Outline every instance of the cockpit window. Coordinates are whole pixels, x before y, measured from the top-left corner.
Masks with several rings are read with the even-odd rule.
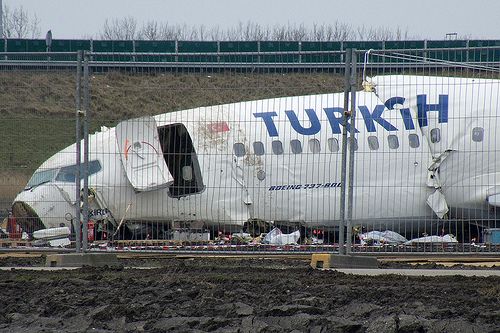
[[[40,170],[34,173],[27,185],[26,188],[27,189],[52,181],[56,175],[58,171],[58,169],[47,169],[43,170]]]
[[[76,178],[76,171],[77,169],[75,164],[70,166],[62,167],[59,171],[55,180],[62,182],[75,182]],[[101,166],[98,160],[89,161],[89,176],[98,172],[101,170]],[[83,172],[84,168],[84,164],[82,162],[81,167],[80,176],[81,180],[84,176]]]
[[[51,181],[68,182],[75,182],[76,178],[76,165],[66,166],[67,167],[49,169],[41,170],[35,172],[28,183],[25,189],[29,189]],[[89,176],[98,172],[102,169],[100,162],[97,160],[89,161]],[[82,180],[84,176],[83,171],[84,166],[82,162],[80,176]]]
[[[58,174],[57,173],[56,181],[67,182],[75,182],[76,178],[76,165],[72,165],[74,166],[69,166],[61,168]],[[82,173],[81,176],[83,176]]]

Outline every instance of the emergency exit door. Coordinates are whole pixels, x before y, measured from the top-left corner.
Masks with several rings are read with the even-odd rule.
[[[169,171],[164,159],[163,154],[159,140],[156,120],[152,117],[144,117],[124,121],[118,124],[116,128],[116,138],[122,162],[128,179],[136,191],[150,191],[165,187],[173,183],[174,179]]]

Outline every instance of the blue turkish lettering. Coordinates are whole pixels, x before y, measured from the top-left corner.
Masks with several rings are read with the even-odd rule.
[[[415,129],[414,123],[412,118],[411,113],[409,108],[401,108],[400,111],[404,124],[406,130],[411,130]],[[405,98],[403,97],[392,97],[387,100],[384,105],[390,110],[393,110],[394,106],[398,104],[403,105]]]
[[[340,134],[341,132],[341,126],[343,121],[343,117],[344,109],[339,107],[335,107],[331,108],[325,108],[323,109],[325,112],[329,121],[330,126],[334,134]],[[349,133],[350,130],[350,125],[351,124],[347,123],[346,128]],[[339,118],[334,115],[335,113],[339,114]],[[359,133],[358,129],[354,129],[356,133]]]
[[[427,112],[432,111],[437,111],[438,115],[439,123],[443,123],[448,122],[448,95],[439,95],[439,104],[427,104],[427,95],[417,95],[418,120],[420,127],[424,127],[428,125]]]
[[[381,117],[382,114],[385,109],[384,105],[377,105],[371,114],[367,106],[358,106],[361,112],[368,132],[375,132],[376,130],[374,122],[376,122],[382,126],[382,127],[388,131],[397,131],[397,128],[395,127],[386,120]]]
[[[268,132],[271,137],[275,137],[278,136],[278,132],[275,125],[272,117],[278,116],[276,112],[264,112],[262,113],[254,113],[254,116],[257,118],[261,117],[263,119],[266,126]]]
[[[375,122],[388,131],[397,131],[398,129],[392,124],[382,117],[385,108],[393,111],[396,104],[403,105],[405,101],[404,97],[395,96],[390,98],[382,105],[376,105],[372,112],[367,106],[359,106],[366,128],[368,132],[376,132]],[[431,111],[438,111],[439,124],[448,122],[448,95],[439,95],[439,100],[438,104],[427,104],[427,95],[417,95],[418,123],[420,127],[428,126],[428,120],[427,113]],[[294,131],[303,135],[315,135],[321,131],[321,123],[315,110],[313,109],[304,109],[310,123],[309,127],[304,127],[300,122],[296,114],[293,110],[287,110],[285,113]],[[333,134],[341,134],[344,118],[344,109],[340,107],[323,108]],[[273,118],[277,116],[276,112],[253,113],[256,118],[262,118],[270,137],[278,137],[278,131]],[[416,128],[409,108],[401,108],[400,113],[406,130],[412,130]],[[346,130],[350,131],[351,124],[347,121]],[[355,132],[359,133],[358,129],[354,128]]]
[[[304,109],[307,115],[311,124],[308,128],[304,128],[299,122],[297,116],[294,111],[290,110],[285,112],[293,128],[297,133],[305,135],[312,135],[317,134],[321,130],[321,126],[320,122],[316,113],[313,109]]]

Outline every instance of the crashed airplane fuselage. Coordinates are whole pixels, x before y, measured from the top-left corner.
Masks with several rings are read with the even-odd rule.
[[[337,226],[340,216],[342,121],[344,93],[276,98],[192,109],[124,121],[114,128],[103,130],[90,136],[89,167],[89,185],[94,196],[91,214],[111,214],[116,220],[137,221],[202,221],[207,224],[240,227],[250,220],[298,222],[307,225]],[[369,79],[373,92],[359,91],[356,97],[354,185],[353,221],[380,225],[396,221],[429,221],[442,218],[497,220],[495,207],[500,205],[500,136],[495,134],[500,127],[499,80],[409,76],[382,76]],[[75,212],[76,190],[75,143],[51,157],[36,171],[25,189],[16,198],[13,205],[14,214],[34,229],[68,226],[67,214]]]

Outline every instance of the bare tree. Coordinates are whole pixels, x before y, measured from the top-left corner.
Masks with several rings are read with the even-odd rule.
[[[251,22],[244,23],[240,21],[237,26],[230,28],[226,29],[225,33],[223,34],[223,38],[229,40],[237,41],[250,40],[254,39],[256,40],[260,40],[259,38],[255,38],[256,33],[260,28],[258,25]]]
[[[419,37],[410,36],[407,30],[403,31],[398,26],[394,31],[387,27],[372,27],[368,28],[363,26],[357,28],[356,35],[357,40],[372,41],[380,41],[395,40],[412,39],[416,39]]]
[[[201,41],[204,41],[205,39],[206,27],[203,25],[199,25],[197,31],[198,29],[198,37],[197,39]]]
[[[290,24],[269,26],[262,26],[253,22],[240,22],[235,26],[223,30],[218,26],[208,26],[202,25],[192,26],[164,23],[160,23],[156,21],[148,21],[137,31],[137,22],[132,16],[121,19],[106,20],[100,35],[104,39],[119,39],[172,40],[183,40],[216,41],[221,40],[244,41],[264,41],[268,40],[281,41],[336,41],[359,40],[365,41],[372,40],[399,40],[409,38],[408,31],[402,31],[399,27],[395,30],[385,27],[368,27],[364,26],[353,27],[347,23],[336,21],[332,24],[314,24],[309,28],[303,24],[297,25]]]
[[[353,29],[349,24],[336,21],[333,27],[333,31],[332,35],[329,40],[332,41],[345,41],[354,38],[354,34]]]
[[[271,28],[268,26],[262,26],[258,24],[251,22],[247,22],[246,25],[240,24],[241,30],[240,36],[240,40],[250,41],[253,40],[257,41],[270,40],[271,38]]]
[[[137,38],[137,22],[135,18],[129,16],[121,19],[114,19],[110,20],[106,19],[103,28],[103,30],[100,35],[101,38],[107,40],[129,40]]]
[[[160,28],[158,22],[154,21],[148,21],[141,29],[138,33],[137,36],[138,39],[152,40],[156,40],[161,39],[160,32]]]
[[[286,37],[288,40],[299,41],[309,40],[310,38],[309,36],[310,34],[307,28],[302,24],[298,25],[300,26],[293,25],[293,26],[288,25],[287,28],[287,32]]]
[[[221,36],[220,27],[218,26],[213,26],[215,27],[210,27],[208,32],[207,33],[210,40],[215,41],[221,40]]]
[[[5,38],[7,38],[11,36],[12,30],[10,26],[9,18],[10,16],[10,8],[6,5],[4,5],[2,13],[3,29],[3,35],[0,37]]]
[[[113,20],[113,22],[109,22],[107,18],[104,23],[103,30],[100,35],[100,38],[110,40],[114,38],[115,34],[115,30],[117,30],[117,28],[112,25],[115,23],[116,23],[116,19]]]
[[[161,38],[161,39],[168,40],[177,40],[181,39],[182,34],[185,29],[185,26],[181,26],[177,25],[177,26],[170,25],[166,23],[162,25],[160,34]]]
[[[39,37],[41,33],[40,22],[36,14],[33,14],[30,24],[30,30],[31,38],[35,38]]]
[[[39,37],[41,33],[40,24],[38,17],[34,13],[31,17],[29,14],[22,6],[15,8],[12,12],[7,5],[4,5],[3,12],[3,38],[35,38]]]
[[[281,25],[275,25],[272,30],[272,39],[276,41],[283,41],[287,40],[287,31],[285,26]]]
[[[312,28],[311,35],[311,40],[318,41],[324,40],[325,36],[325,26],[323,25],[319,25],[315,23],[314,23]]]

